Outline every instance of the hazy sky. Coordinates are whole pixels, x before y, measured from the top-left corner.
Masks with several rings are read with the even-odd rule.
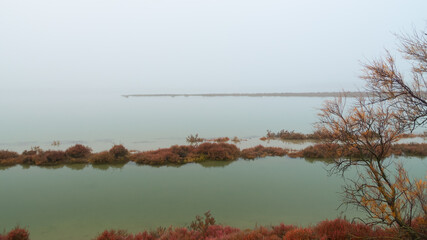
[[[0,93],[49,92],[63,92],[84,93],[89,92],[126,94],[137,93],[194,93],[217,92],[288,92],[353,90],[361,86],[360,75],[360,62],[380,56],[385,48],[396,49],[396,41],[393,33],[427,28],[427,1],[423,0],[353,0],[297,0],[291,1],[257,0],[35,0],[0,0]]]

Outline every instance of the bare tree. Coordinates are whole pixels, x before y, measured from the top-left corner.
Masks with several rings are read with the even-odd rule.
[[[419,229],[427,228],[427,182],[423,180],[411,180],[401,164],[397,164],[392,168],[393,162],[390,158],[392,144],[401,139],[403,134],[427,123],[427,108],[426,95],[427,85],[424,75],[427,69],[427,47],[425,35],[414,34],[413,36],[401,36],[402,51],[407,59],[413,61],[411,73],[412,79],[411,83],[405,82],[403,76],[396,68],[394,60],[388,52],[386,58],[364,65],[365,73],[362,77],[367,83],[368,97],[360,97],[354,104],[346,105],[346,98],[341,97],[325,103],[319,115],[320,119],[317,129],[325,135],[324,141],[339,145],[338,156],[331,171],[335,173],[344,174],[350,168],[355,168],[358,174],[356,179],[348,179],[348,183],[344,187],[344,204],[353,205],[363,210],[368,216],[362,220],[374,224],[383,224],[389,226],[396,226],[401,234],[399,238],[416,239],[427,239],[425,232]],[[423,221],[424,226],[414,226],[414,219]]]
[[[385,58],[373,61],[364,65],[364,73],[361,77],[366,80],[366,90],[370,93],[374,101],[386,101],[389,105],[399,109],[404,109],[400,118],[407,123],[407,126],[412,132],[416,127],[427,124],[427,83],[425,75],[427,71],[427,32],[415,32],[411,35],[399,35],[400,45],[400,51],[403,55],[412,65],[409,81],[405,79],[403,74],[399,71],[396,65],[395,60],[387,50]]]

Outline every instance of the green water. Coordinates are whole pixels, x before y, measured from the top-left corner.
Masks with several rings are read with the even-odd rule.
[[[90,166],[78,165],[49,168],[17,166],[0,170],[0,225],[2,229],[9,229],[17,225],[29,228],[32,240],[69,239],[91,239],[98,233],[106,229],[127,229],[132,232],[155,228],[159,226],[187,226],[196,216],[210,210],[219,223],[245,228],[249,228],[259,225],[267,225],[281,223],[305,225],[340,216],[345,209],[336,210],[340,202],[339,191],[343,181],[340,177],[327,175],[325,163],[278,157],[272,157],[253,161],[240,160],[229,163],[208,162],[203,164],[189,164],[178,167],[174,166],[153,167],[130,164],[115,166]],[[426,162],[415,158],[406,161],[408,169],[414,174],[424,176],[426,168]],[[343,214],[350,217],[357,214],[354,210],[348,210]]]
[[[181,226],[188,225],[196,216],[210,210],[220,223],[241,227],[252,227],[258,224],[274,224],[282,222],[290,222],[298,224],[305,224],[318,221],[326,217],[334,218],[339,214],[335,209],[338,205],[337,198],[333,197],[336,193],[338,185],[335,179],[327,177],[322,163],[309,163],[302,160],[279,158],[269,158],[256,161],[237,161],[224,166],[224,163],[192,164],[179,167],[153,167],[128,164],[119,168],[95,168],[88,166],[81,170],[74,170],[67,167],[52,169],[33,167],[26,169],[15,167],[0,172],[0,204],[1,208],[0,225],[4,228],[11,228],[17,224],[28,227],[34,240],[41,239],[82,239],[90,239],[103,230],[110,228],[121,228],[135,231],[170,225]]]

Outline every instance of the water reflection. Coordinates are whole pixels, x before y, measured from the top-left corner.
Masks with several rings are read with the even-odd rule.
[[[93,164],[91,165],[93,169],[101,170],[105,171],[111,169],[109,168],[114,169],[121,169],[127,164],[125,163],[121,163],[117,164]]]
[[[192,164],[196,164],[205,168],[223,168],[228,166],[236,161],[246,161],[250,162],[255,161],[263,161],[262,157],[255,159],[239,159],[232,161],[206,161],[194,163],[178,164],[155,165],[151,165],[137,164],[133,162],[112,164],[94,164],[78,163],[68,164],[48,165],[40,166],[24,164],[20,165],[4,166],[0,166],[0,171],[4,171],[14,167],[22,166],[22,169],[38,168],[50,170],[55,170],[65,168],[63,167],[73,170],[82,170],[90,166],[94,169],[99,170],[105,171],[111,169],[121,169],[128,165],[140,167],[162,168],[166,167],[169,168],[180,168],[186,165]],[[322,162],[326,164],[330,164],[335,161],[332,159],[327,159],[305,158],[292,158],[296,161],[304,160],[305,162],[312,163]],[[416,157],[420,159],[424,159],[424,157]],[[282,157],[275,157],[279,159]],[[282,158],[287,158],[286,156]]]

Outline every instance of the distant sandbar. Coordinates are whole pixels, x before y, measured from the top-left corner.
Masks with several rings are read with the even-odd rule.
[[[340,97],[338,96],[355,97],[365,96],[368,94],[365,92],[310,92],[292,93],[287,93],[217,93],[195,94],[135,94],[121,95],[124,97],[183,97]]]

